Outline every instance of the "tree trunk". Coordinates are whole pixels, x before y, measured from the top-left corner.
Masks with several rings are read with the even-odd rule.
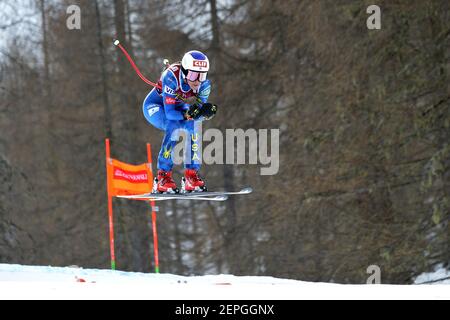
[[[129,0],[125,0],[126,21],[127,31],[127,41],[129,45],[130,54],[133,56],[134,56],[133,44],[132,35],[131,18],[130,11],[130,7]]]
[[[180,222],[178,210],[172,205],[173,226],[175,251],[176,262],[176,266],[177,274],[183,274],[184,270],[182,255],[182,245],[181,232],[182,228],[180,226]]]
[[[53,183],[59,184],[60,180],[60,175],[58,163],[57,163],[52,135],[56,135],[55,129],[55,125],[53,100],[51,79],[50,72],[50,63],[49,44],[48,31],[46,7],[46,0],[40,0],[40,7],[42,23],[41,27],[42,31],[42,51],[44,62],[44,79],[43,88],[44,94],[43,105],[45,106],[42,121],[43,121],[43,125],[46,129],[44,135],[44,140],[41,147],[42,152],[46,155],[46,160],[44,170],[45,170],[44,174],[50,177],[50,184],[53,188]],[[44,179],[40,181],[48,181],[48,179]]]
[[[117,137],[116,141],[120,139],[120,143],[116,146],[116,150],[131,162],[138,162],[137,157],[139,156],[137,142],[137,128],[138,114],[140,114],[140,109],[137,102],[129,92],[128,88],[129,88],[132,81],[130,74],[130,67],[126,64],[128,63],[120,50],[117,50],[118,67],[119,71],[118,78],[119,88],[119,113],[120,121],[115,122],[118,127],[117,133]],[[125,14],[125,9],[124,0],[114,0],[116,37],[128,51],[132,52],[133,49],[127,41],[125,23],[126,23]]]
[[[226,220],[227,218],[224,243],[228,264],[230,268],[229,272],[234,273],[237,269],[235,265],[238,259],[234,259],[235,253],[235,247],[234,243],[236,224],[236,205],[234,196],[229,199],[226,203],[227,210]],[[211,19],[212,33],[213,37],[211,43],[211,52],[214,57],[214,64],[215,74],[217,75],[221,75],[224,68],[221,56],[221,45],[219,19],[217,9],[217,4],[216,0],[208,0],[211,8]],[[223,165],[224,188],[227,190],[234,190],[234,168],[230,165]],[[221,92],[220,90],[221,86],[220,79],[216,76],[216,80],[214,83],[214,90],[217,92]],[[220,106],[220,97],[218,103]]]
[[[102,91],[104,110],[104,123],[105,137],[110,138],[112,137],[111,114],[111,111],[108,94],[107,72],[106,69],[106,60],[105,55],[102,38],[102,29],[100,9],[99,10],[98,0],[95,0],[95,11],[97,23],[97,35],[98,47],[100,58],[101,75],[102,83]]]
[[[42,46],[44,62],[44,80],[45,82],[44,87],[46,95],[47,98],[50,99],[51,95],[50,74],[49,67],[48,41],[47,24],[47,20],[45,4],[45,0],[40,0],[40,5],[42,24],[42,31],[43,41]]]

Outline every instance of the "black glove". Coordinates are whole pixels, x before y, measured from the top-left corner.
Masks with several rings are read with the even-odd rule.
[[[213,118],[215,115],[217,111],[217,105],[209,103],[204,103],[202,106],[200,111],[201,115],[202,116],[206,119],[204,120],[209,120]]]
[[[198,119],[201,115],[201,107],[198,103],[191,105],[188,110],[185,111],[184,116],[185,120],[194,120]]]
[[[187,120],[196,120],[202,116],[203,116],[205,120],[209,120],[213,118],[215,115],[217,111],[217,105],[216,105],[209,103],[205,103],[201,105],[200,105],[196,103],[196,104],[191,105],[189,109],[185,112],[184,117]]]

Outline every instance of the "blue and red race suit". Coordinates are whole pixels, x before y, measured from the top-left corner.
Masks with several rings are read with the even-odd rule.
[[[145,117],[148,122],[157,128],[165,132],[158,158],[157,168],[161,170],[171,171],[173,166],[173,149],[178,139],[177,129],[186,130],[189,136],[186,140],[186,149],[185,168],[190,169],[199,170],[201,160],[198,152],[191,152],[198,147],[199,140],[201,142],[199,124],[204,119],[192,120],[185,120],[184,116],[184,112],[189,109],[190,104],[184,102],[197,99],[202,103],[207,102],[211,89],[211,85],[209,80],[202,82],[197,93],[193,91],[185,80],[179,63],[173,64],[163,72],[158,83],[162,89],[155,88],[148,94],[143,103],[143,112]]]

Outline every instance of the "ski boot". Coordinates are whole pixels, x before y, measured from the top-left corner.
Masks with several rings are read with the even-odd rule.
[[[196,170],[190,169],[186,169],[184,175],[184,176],[181,181],[181,193],[196,192],[206,192],[207,190],[205,183],[198,175]]]
[[[172,177],[172,171],[168,171],[158,170],[158,173],[157,178],[154,179],[153,188],[153,193],[179,193],[179,191]]]

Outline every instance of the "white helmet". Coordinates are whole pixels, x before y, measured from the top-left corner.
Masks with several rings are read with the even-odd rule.
[[[206,80],[206,76],[209,69],[209,61],[206,55],[199,51],[193,50],[184,54],[181,64],[182,66],[182,71],[188,80],[194,81],[197,80],[201,81],[201,82]]]

